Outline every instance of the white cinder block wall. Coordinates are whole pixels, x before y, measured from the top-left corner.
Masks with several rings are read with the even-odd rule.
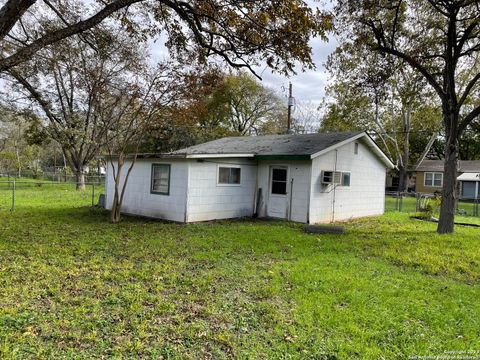
[[[335,220],[346,220],[366,216],[380,215],[384,213],[386,167],[367,147],[360,139],[358,153],[354,153],[355,140],[337,149],[337,171],[346,171],[351,172],[350,187],[337,186],[335,192]],[[335,150],[312,160],[312,174],[310,208],[310,223],[329,222],[333,221],[333,202],[334,194],[332,186],[325,187],[321,182],[321,170],[333,171],[335,167]]]
[[[287,194],[285,199],[286,203],[287,213],[291,210],[290,221],[307,222],[308,216],[308,209],[310,182],[311,177],[309,160],[299,161],[283,161],[278,160],[274,161],[259,161],[258,166],[258,188],[263,190],[259,205],[258,213],[259,217],[266,217],[270,216],[268,209],[269,203],[268,198],[271,192],[270,183],[270,168],[273,166],[283,166],[288,167],[288,175]],[[291,181],[293,177],[293,192],[291,197]],[[290,206],[290,199],[292,199],[292,206]]]
[[[257,189],[263,189],[257,210],[259,217],[269,217],[270,168],[275,165],[288,167],[288,180],[285,213],[285,218],[295,221],[314,223],[333,221],[333,200],[334,194],[332,186],[321,185],[321,171],[333,171],[335,167],[335,156],[337,152],[337,171],[347,171],[351,174],[349,187],[337,186],[335,192],[335,220],[346,220],[357,217],[379,215],[384,212],[384,191],[386,172],[384,163],[373,154],[363,141],[359,140],[358,154],[354,153],[355,140],[312,160],[280,161],[256,161],[246,158],[212,158],[201,161],[194,159],[138,159],[130,176],[121,212],[181,222],[191,222],[253,216],[257,202]],[[171,165],[170,184],[170,194],[164,195],[151,193],[151,170],[154,163]],[[218,170],[220,166],[237,166],[241,168],[241,184],[218,184]],[[106,208],[111,209],[114,190],[114,183],[110,163],[107,167],[106,196]],[[126,162],[123,172],[124,177],[130,163]],[[292,178],[294,192],[290,195]]]
[[[170,159],[138,159],[136,162],[128,180],[122,208],[123,213],[139,215],[181,222],[185,222],[185,215],[186,193],[188,177],[188,162],[184,160]],[[151,171],[153,163],[158,164],[170,164],[170,191],[169,195],[155,194],[151,194]],[[114,193],[114,182],[112,174],[111,164],[108,161],[107,172],[106,193],[106,208],[111,210]],[[122,184],[127,170],[131,162],[126,162],[122,169]]]
[[[208,158],[201,162],[194,159],[190,160],[186,222],[205,221],[210,220],[252,216],[254,211],[257,167],[255,161],[245,158]],[[240,185],[234,184],[218,184],[218,169],[220,166],[241,168]]]

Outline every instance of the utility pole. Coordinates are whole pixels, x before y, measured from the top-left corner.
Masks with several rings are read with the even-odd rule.
[[[292,85],[290,81],[289,83],[289,90],[288,103],[287,122],[287,134],[290,134],[291,132],[291,116],[292,108],[294,105],[294,99],[292,95]]]

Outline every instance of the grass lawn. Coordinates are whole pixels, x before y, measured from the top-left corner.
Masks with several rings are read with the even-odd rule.
[[[400,200],[393,196],[386,196],[385,203],[385,207],[386,211],[397,211],[401,206],[401,211],[413,215],[417,212],[416,203],[416,199],[414,196],[404,197],[401,201],[401,205],[399,204]],[[472,201],[463,200],[459,201],[457,206],[458,210],[462,212],[463,215],[457,215],[455,219],[456,222],[465,223],[475,224],[480,225],[480,217],[474,215],[474,210],[475,205]],[[436,212],[435,216],[440,216]]]
[[[109,224],[107,212],[86,207],[91,193],[80,195],[68,188],[59,195],[50,190],[25,189],[18,195],[21,202],[14,212],[8,211],[1,201],[9,197],[0,191],[0,344],[0,358],[140,358],[341,359],[400,359],[418,355],[444,355],[446,351],[480,351],[480,229],[458,227],[454,236],[435,235],[435,224],[409,219],[407,213],[388,213],[384,216],[351,222],[346,235],[307,235],[299,224],[247,220],[183,225],[129,218],[117,225]]]

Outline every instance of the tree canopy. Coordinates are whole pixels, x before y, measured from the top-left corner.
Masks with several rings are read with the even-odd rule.
[[[167,39],[166,44],[172,56],[190,63],[192,58],[204,63],[209,57],[214,56],[221,59],[232,67],[252,69],[252,65],[264,60],[270,68],[283,73],[294,73],[294,66],[300,64],[308,69],[314,67],[309,42],[311,38],[318,36],[326,39],[326,33],[331,27],[331,15],[311,8],[302,0],[257,1],[243,0],[197,0],[188,2],[176,0],[117,0],[93,2],[87,0],[72,2],[53,0],[38,2],[34,0],[7,0],[0,9],[0,41],[2,52],[0,63],[0,72],[7,70],[29,59],[45,47],[77,34],[81,34],[83,40],[89,44],[90,37],[89,30],[108,18],[110,22],[116,22],[133,37],[142,38],[155,38],[164,33]]]
[[[457,167],[459,148],[458,142],[464,131],[480,113],[480,103],[478,95],[480,90],[480,73],[478,69],[478,57],[480,49],[480,13],[477,1],[465,0],[455,0],[427,1],[417,0],[377,1],[339,0],[335,9],[337,17],[337,25],[351,42],[359,44],[367,44],[372,50],[384,55],[390,55],[402,61],[423,77],[436,94],[441,105],[445,140],[445,157],[444,178],[440,211],[440,219],[437,231],[441,233],[453,233],[456,198]]]
[[[324,106],[326,111],[320,128],[324,131],[342,131],[365,130],[370,132],[396,165],[399,177],[399,191],[408,191],[408,173],[424,151],[419,144],[426,146],[430,137],[439,133],[441,116],[436,99],[423,78],[407,65],[391,56],[383,56],[370,50],[366,44],[353,45],[350,41],[339,46],[335,52],[329,56],[326,66],[332,78],[331,84],[327,88],[327,98]],[[419,133],[424,136],[413,136]]]

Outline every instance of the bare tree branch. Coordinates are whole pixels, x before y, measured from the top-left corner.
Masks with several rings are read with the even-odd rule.
[[[8,0],[0,9],[0,39],[2,39],[8,34],[15,24],[19,21],[22,16],[31,6],[35,4],[36,0]]]

